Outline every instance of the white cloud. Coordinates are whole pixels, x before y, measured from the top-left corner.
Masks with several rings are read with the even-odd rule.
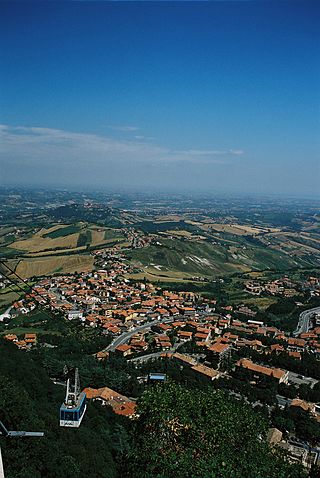
[[[140,128],[135,126],[117,125],[108,125],[108,129],[109,128],[115,131],[126,132],[134,132],[139,130]]]
[[[84,167],[85,165],[96,166],[113,162],[139,163],[144,162],[149,163],[166,163],[179,162],[200,164],[205,163],[217,164],[228,163],[234,157],[244,153],[238,149],[216,150],[201,150],[197,149],[175,150],[147,142],[148,138],[137,136],[132,140],[117,139],[96,134],[71,132],[52,128],[15,126],[0,125],[0,156],[2,164],[13,159],[16,163],[29,161],[33,165],[37,164],[41,166],[50,162],[56,165],[68,163]]]

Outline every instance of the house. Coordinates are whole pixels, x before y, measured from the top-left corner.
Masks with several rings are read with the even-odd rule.
[[[152,372],[148,374],[147,381],[148,384],[153,383],[164,383],[167,379],[167,375],[162,373],[156,373]]]
[[[276,428],[269,428],[267,436],[267,440],[271,446],[273,446],[277,444],[282,440],[282,436],[283,436],[282,432]]]
[[[160,307],[155,310],[156,314],[157,313],[162,317],[169,317],[169,311],[163,308],[160,308]]]
[[[131,417],[135,414],[136,408],[136,403],[125,396],[107,387],[103,387],[98,389],[94,389],[89,387],[89,388],[84,389],[84,391],[88,400],[96,400],[101,402],[104,406],[109,405],[116,414]]]
[[[267,376],[276,380],[280,383],[288,383],[288,378],[289,373],[288,371],[277,368],[268,367],[256,364],[250,360],[245,358],[241,358],[236,364],[238,366],[246,369],[260,376],[262,375]]]
[[[179,309],[180,313],[187,317],[194,317],[195,315],[195,309],[192,307],[179,307]]]
[[[201,364],[191,366],[191,370],[197,375],[204,377],[209,380],[211,381],[218,378],[220,375],[219,371]]]
[[[169,350],[171,347],[171,343],[170,339],[167,335],[163,334],[164,335],[159,335],[155,337],[154,336],[155,345],[157,348],[161,348],[163,350]]]
[[[192,333],[192,332],[183,331],[179,330],[177,333],[178,338],[183,341],[186,341],[191,340],[193,334]]]
[[[171,357],[179,363],[181,364],[179,365],[189,366],[193,366],[197,364],[196,360],[191,357],[190,357],[187,355],[182,354],[178,353],[174,353]]]
[[[24,335],[24,340],[26,344],[26,345],[31,347],[31,346],[36,344],[37,339],[37,335],[34,333],[28,333]]]
[[[241,308],[240,306],[236,312],[239,314],[240,314],[251,317],[255,317],[257,313],[246,306],[242,306]]]
[[[284,347],[282,345],[278,344],[272,344],[270,347],[271,352],[280,353],[284,351]]]
[[[258,295],[262,292],[263,288],[259,283],[251,282],[249,282],[245,284],[245,287],[247,291],[253,294],[257,294]]]
[[[292,400],[290,404],[290,407],[295,407],[305,411],[306,412],[315,413],[315,404],[313,403],[307,402],[303,400],[296,398]]]
[[[227,343],[217,342],[212,345],[212,346],[208,348],[209,353],[209,357],[210,357],[212,362],[216,364],[217,368],[218,368],[224,363],[227,361],[230,355],[231,351],[231,345]]]
[[[164,333],[171,329],[171,326],[163,323],[161,323],[159,324],[153,325],[151,328],[151,330],[157,333]]]
[[[131,354],[132,352],[131,347],[129,345],[123,344],[122,345],[118,345],[115,349],[115,352],[123,357],[124,357]]]
[[[13,334],[8,334],[4,336],[4,339],[14,342],[17,342],[18,340],[18,339],[17,335]]]
[[[300,352],[292,351],[288,351],[288,356],[296,359],[301,360],[301,356],[302,357]]]
[[[69,311],[67,316],[68,320],[81,319],[83,318],[83,312],[79,310],[71,310]]]
[[[196,340],[200,340],[209,341],[211,337],[211,329],[202,327],[198,327],[196,332],[195,337]]]
[[[95,356],[98,361],[106,360],[109,356],[109,352],[104,351],[100,351],[96,353]]]
[[[144,351],[148,349],[148,344],[146,341],[142,340],[141,340],[133,339],[135,340],[131,340],[130,344],[132,348],[134,348],[136,351],[141,352],[139,351]]]

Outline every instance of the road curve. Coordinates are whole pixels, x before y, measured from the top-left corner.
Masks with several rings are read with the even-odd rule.
[[[320,314],[320,306],[314,308],[306,310],[302,312],[301,312],[296,330],[293,333],[294,336],[298,336],[299,334],[308,332],[310,323],[309,325],[310,320],[314,314]]]
[[[112,341],[104,350],[105,351],[114,351],[114,349],[118,346],[126,343],[131,337],[137,333],[148,330],[154,325],[161,323],[167,323],[171,322],[176,319],[171,318],[170,319],[160,320],[158,319],[152,322],[147,323],[140,326],[136,327],[132,330],[124,333],[119,336]]]

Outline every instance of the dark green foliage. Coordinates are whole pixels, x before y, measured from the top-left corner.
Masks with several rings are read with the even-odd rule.
[[[121,227],[122,223],[119,219],[121,213],[115,210],[111,210],[111,209],[103,205],[93,208],[87,208],[80,204],[74,204],[72,205],[68,205],[60,206],[50,211],[50,217],[54,220],[62,220],[70,222],[85,221],[92,223],[102,224],[110,226]]]
[[[320,442],[320,424],[307,412],[297,407],[291,407],[281,411],[279,408],[275,408],[272,413],[272,421],[274,426],[285,432],[295,432],[295,435],[302,440],[308,442],[313,445],[318,445]]]
[[[267,313],[270,313],[276,315],[287,315],[291,313],[295,308],[296,307],[294,299],[289,299],[281,298],[283,299],[279,299],[276,303],[271,304],[266,310]]]
[[[114,432],[117,418],[100,406],[89,404],[87,412],[79,429],[68,429],[59,427],[59,408],[64,396],[65,388],[53,384],[36,358],[29,354],[19,350],[12,344],[1,341],[0,346],[0,417],[9,429],[15,429],[45,432],[45,438],[8,439],[0,438],[5,469],[7,478],[29,477],[36,478],[87,477],[88,475],[101,478],[112,478],[117,476],[116,468],[112,453],[116,454],[118,450],[114,450],[111,437]]]
[[[233,401],[220,391],[210,391],[190,390],[172,383],[150,388],[142,397],[139,404],[139,417],[135,424],[133,448],[128,455],[127,462],[123,475],[132,478],[244,478],[298,478],[306,476],[300,467],[289,465],[276,453],[269,449],[264,439],[267,425],[262,416],[253,412],[249,406]]]
[[[146,233],[152,233],[163,232],[169,230],[184,230],[195,233],[199,232],[198,228],[190,224],[189,224],[182,220],[178,221],[158,222],[150,221],[146,221],[139,223],[135,223],[135,227],[141,230]]]
[[[77,243],[77,247],[85,246],[90,245],[92,238],[92,234],[90,230],[88,229],[79,234],[78,240]]]
[[[69,226],[62,227],[53,231],[43,235],[43,237],[48,237],[52,239],[60,237],[64,237],[78,232],[81,230],[80,226],[76,225],[67,225]]]
[[[320,382],[317,382],[311,389],[310,385],[304,384],[300,385],[299,389],[298,390],[298,397],[302,399],[311,402],[319,402],[320,398]]]
[[[104,232],[104,238],[105,240],[118,239],[122,237],[126,237],[121,233],[121,231],[114,229],[106,229]]]

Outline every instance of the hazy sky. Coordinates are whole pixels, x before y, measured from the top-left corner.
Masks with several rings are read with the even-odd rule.
[[[271,1],[169,2],[29,2],[1,1],[0,6],[0,135],[0,183],[66,187],[121,187],[157,189],[307,194],[320,193],[320,1]]]

